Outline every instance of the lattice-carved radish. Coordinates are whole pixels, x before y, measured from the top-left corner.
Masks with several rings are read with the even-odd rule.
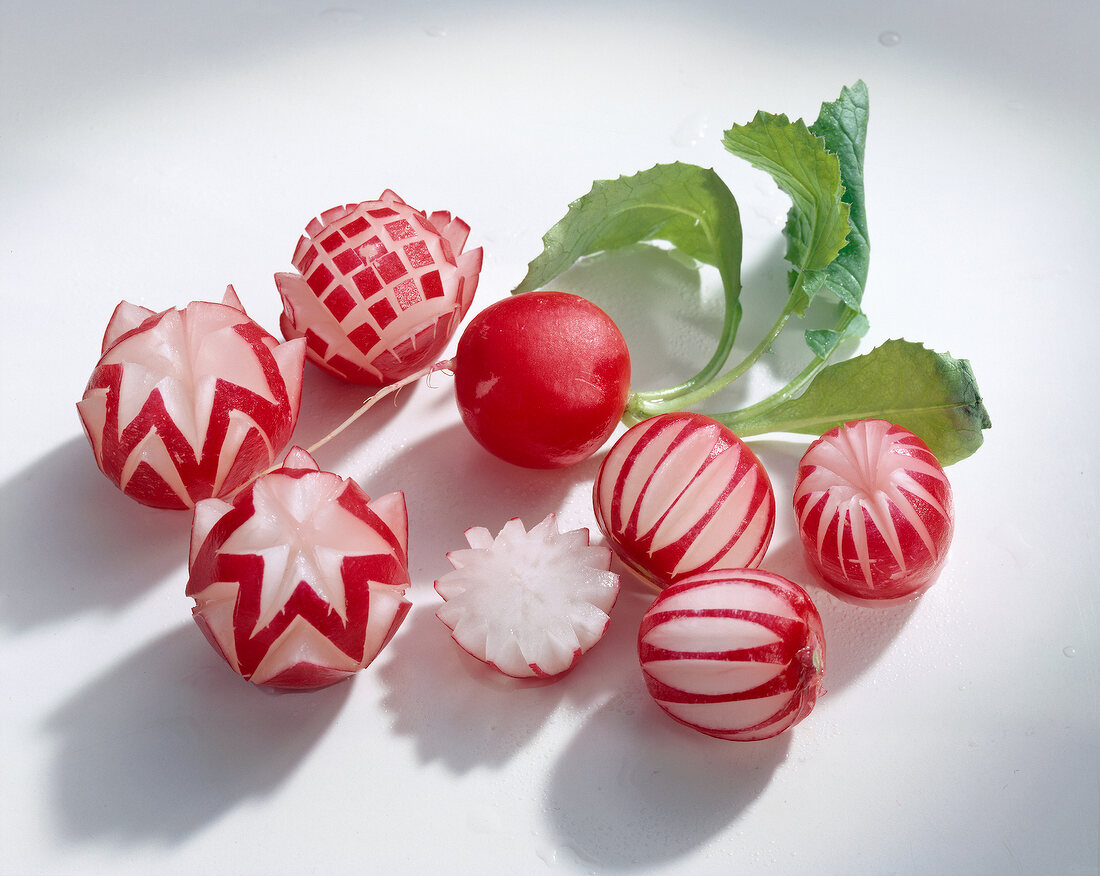
[[[380,386],[402,379],[430,364],[443,350],[472,303],[482,263],[482,249],[462,252],[470,230],[466,223],[443,210],[429,214],[413,209],[389,189],[376,200],[332,208],[310,222],[291,259],[298,273],[279,273],[274,276],[285,308],[280,322],[285,338],[306,338],[309,359],[332,374],[357,383]]]
[[[818,611],[803,588],[776,574],[759,569],[709,571],[689,576],[663,590],[643,616],[638,639],[638,651],[647,687],[657,704],[677,721],[711,736],[736,741],[754,741],[776,736],[803,720],[814,709],[825,669],[825,639]]]
[[[197,302],[158,313],[123,301],[114,311],[102,341],[102,354],[77,408],[101,471],[127,494],[146,505],[183,510],[208,497],[229,495],[254,475],[271,465],[289,441],[299,413],[305,348],[303,340],[281,343],[249,318],[230,285],[221,303]]]
[[[799,465],[793,498],[798,529],[808,557],[827,583],[844,595],[863,600],[899,599],[914,595],[934,583],[946,558],[954,527],[953,493],[943,467],[919,436],[884,420],[863,420],[836,427],[809,446]]]
[[[594,506],[598,525],[619,557],[637,572],[660,587],[691,574],[714,568],[757,567],[765,555],[774,528],[775,502],[771,483],[762,465],[747,445],[726,427],[701,414],[682,412],[655,416],[632,427],[615,444],[600,466],[594,486]]]
[[[505,674],[519,678],[549,678],[563,674],[604,635],[619,589],[619,576],[610,571],[611,551],[606,547],[590,545],[587,528],[559,533],[555,516],[550,515],[527,532],[519,519],[511,519],[494,538],[486,528],[475,527],[465,533],[470,547],[448,553],[448,558],[455,569],[438,579],[434,586],[445,602],[436,614],[452,632],[454,640],[467,652]]]
[[[254,683],[277,688],[304,689],[323,687],[344,679],[370,664],[396,631],[411,606],[404,593],[409,585],[407,516],[403,493],[392,493],[372,501],[355,482],[321,470],[307,451],[294,447],[280,468],[247,485],[231,502],[212,498],[196,504],[192,533],[187,594],[194,599],[193,617],[214,648],[238,674]]]

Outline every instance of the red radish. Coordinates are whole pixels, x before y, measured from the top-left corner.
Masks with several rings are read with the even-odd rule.
[[[723,425],[701,414],[683,412],[658,415],[633,426],[617,441],[599,467],[593,493],[597,524],[621,559],[642,576],[661,587],[701,571],[717,568],[755,568],[763,559],[774,529],[775,501],[771,483],[760,461],[743,441]]]
[[[221,303],[193,302],[183,308],[157,312],[122,301],[114,311],[102,341],[102,354],[77,408],[101,471],[127,494],[146,505],[183,510],[208,497],[229,495],[254,475],[271,465],[290,439],[298,417],[305,349],[302,340],[281,344],[248,317],[230,285]]]
[[[482,262],[481,248],[462,253],[470,229],[466,223],[446,212],[423,213],[412,208],[388,189],[376,200],[332,208],[310,222],[291,259],[298,273],[279,273],[274,276],[285,308],[280,322],[285,338],[306,338],[309,359],[327,371],[346,380],[372,385],[387,385],[419,370],[439,356],[472,303]]]
[[[639,656],[648,689],[658,705],[677,721],[709,735],[734,741],[754,741],[776,736],[804,719],[815,706],[825,669],[825,640],[820,616],[804,589],[777,574],[760,570],[713,570],[689,576],[663,590],[643,616],[638,639]]]
[[[619,593],[619,576],[610,571],[611,551],[605,547],[590,545],[587,528],[560,533],[553,514],[527,532],[519,519],[511,519],[495,538],[483,527],[472,528],[465,533],[470,548],[453,551],[447,555],[454,569],[435,582],[435,589],[446,602],[436,613],[463,649],[506,675],[521,678],[560,676],[601,639],[609,623],[609,615]]]
[[[581,462],[601,447],[614,430],[625,409],[630,380],[630,358],[624,338],[614,322],[594,304],[574,294],[549,291],[522,293],[492,304],[473,318],[459,340],[454,363],[456,396],[463,421],[476,440],[495,455],[511,463],[532,468],[558,468]]]
[[[315,689],[343,680],[369,664],[394,634],[408,612],[407,516],[403,493],[392,493],[372,501],[354,481],[320,470],[308,452],[296,447],[289,452],[282,467],[255,480],[229,502],[212,498],[196,504],[192,530],[187,595],[194,599],[193,617],[213,647],[238,674],[255,684],[288,689]]]
[[[952,491],[945,472],[925,443],[910,431],[883,420],[861,420],[835,428],[810,445],[799,464],[794,491],[794,507],[800,536],[809,558],[826,582],[844,595],[861,600],[892,600],[911,596],[933,584],[945,560],[953,532],[954,518]]]

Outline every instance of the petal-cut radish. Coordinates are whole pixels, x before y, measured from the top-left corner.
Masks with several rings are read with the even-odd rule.
[[[387,385],[417,372],[440,355],[473,301],[482,262],[481,248],[462,253],[470,227],[443,210],[428,215],[411,207],[389,189],[376,200],[332,208],[310,222],[292,257],[297,273],[279,273],[274,277],[283,302],[282,331],[286,338],[306,338],[309,360],[342,379],[376,386]]]
[[[933,584],[945,561],[954,528],[953,495],[947,476],[933,453],[919,437],[901,427],[882,420],[860,420],[837,427],[810,445],[799,464],[793,500],[800,536],[808,556],[825,581],[843,595],[860,600],[892,600],[911,597]]]
[[[774,529],[775,501],[771,483],[761,463],[744,442],[725,426],[701,414],[682,412],[657,416],[635,425],[618,440],[599,467],[593,493],[597,524],[622,561],[660,587],[708,568],[756,568],[764,557]]]
[[[819,614],[803,588],[774,573],[753,569],[706,571],[684,578],[662,591],[643,617],[638,639],[639,656],[648,690],[659,706],[673,718],[708,735],[735,741],[755,741],[777,735],[807,717],[817,700],[825,667],[825,639]]]
[[[215,649],[238,674],[255,684],[279,688],[304,689],[323,687],[353,675],[372,661],[397,630],[408,611],[407,515],[402,493],[393,493],[372,501],[353,480],[320,470],[309,454],[295,446],[279,469],[255,480],[229,502],[212,498],[196,504],[192,533],[187,594],[194,599],[193,617]]]
[[[100,470],[129,496],[154,507],[186,509],[205,498],[227,496],[272,463],[290,440],[299,412],[305,350],[304,340],[281,343],[248,317],[230,285],[221,303],[199,302],[157,313],[123,301],[116,309],[105,332],[100,359],[77,408]]]
[[[527,532],[519,519],[510,520],[495,538],[484,527],[471,528],[465,535],[470,546],[447,554],[454,569],[435,582],[435,588],[446,603],[436,612],[440,620],[451,629],[454,640],[467,652],[507,675],[519,678],[560,676],[603,637],[619,590],[618,575],[610,571],[611,551],[605,547],[590,545],[588,531],[582,528],[560,534],[553,514]]]

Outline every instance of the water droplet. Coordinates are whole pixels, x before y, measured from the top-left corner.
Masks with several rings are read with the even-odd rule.
[[[878,41],[882,46],[889,47],[897,46],[901,41],[901,36],[898,32],[891,30],[882,31],[878,36]]]
[[[434,38],[442,38],[447,36],[447,31],[445,27],[438,25],[430,25],[423,28],[424,33],[428,36]]]
[[[675,146],[696,146],[709,135],[710,123],[709,117],[703,113],[694,113],[684,118],[673,133],[672,140]]]
[[[1074,658],[1077,654],[1077,649],[1072,646],[1067,646],[1062,649],[1063,655],[1068,658]]]

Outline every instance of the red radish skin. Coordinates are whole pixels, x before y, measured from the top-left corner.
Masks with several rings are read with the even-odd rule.
[[[638,639],[638,652],[648,690],[659,706],[675,720],[702,733],[732,741],[755,741],[774,737],[802,721],[815,706],[825,669],[825,639],[819,613],[805,591],[791,581],[765,570],[715,570],[690,576],[663,590],[643,616]]]
[[[614,444],[599,468],[593,489],[594,509],[599,527],[618,556],[638,574],[660,587],[701,571],[717,568],[755,568],[761,563],[772,537],[775,518],[775,497],[766,471],[751,449],[728,428],[701,414],[682,412],[661,415],[636,424]]]
[[[625,339],[610,317],[590,301],[567,292],[526,292],[492,304],[474,317],[460,337],[454,361],[456,397],[462,418],[473,437],[490,452],[512,464],[537,469],[550,469],[573,465],[589,457],[609,439],[625,409],[630,383],[630,359]]]
[[[954,527],[953,497],[948,478],[934,454],[918,436],[885,420],[862,420],[835,428],[809,446],[798,467],[793,500],[799,533],[809,559],[824,580],[842,596],[869,601],[906,599],[923,591],[935,581],[946,558]]]
[[[282,329],[285,338],[306,338],[310,361],[343,380],[375,386],[389,385],[424,368],[440,355],[472,303],[482,263],[482,249],[462,252],[470,231],[468,224],[444,211],[427,214],[411,207],[389,189],[376,200],[332,208],[310,222],[291,259],[297,272],[277,273],[274,278],[283,302]]]
[[[186,510],[202,499],[228,495],[273,463],[289,441],[299,414],[305,347],[303,340],[281,343],[249,318],[230,285],[221,303],[197,302],[158,313],[123,301],[114,311],[103,338],[101,356],[77,408],[100,470],[127,495],[148,506]]]
[[[607,547],[590,545],[586,528],[560,533],[553,514],[527,532],[519,519],[510,520],[495,538],[484,527],[475,527],[465,533],[470,548],[450,552],[447,557],[455,569],[435,582],[435,588],[445,602],[436,615],[451,630],[454,641],[467,652],[502,673],[517,678],[555,679],[572,669],[578,659],[604,636],[619,590],[619,576],[610,571],[611,552]]]
[[[192,530],[187,595],[194,599],[193,617],[209,642],[235,672],[256,685],[299,691],[320,688],[348,678],[369,664],[394,635],[411,606],[404,594],[409,585],[407,513],[402,493],[392,493],[372,501],[355,482],[321,470],[307,451],[294,447],[280,468],[247,485],[231,502],[211,498],[196,505]]]

